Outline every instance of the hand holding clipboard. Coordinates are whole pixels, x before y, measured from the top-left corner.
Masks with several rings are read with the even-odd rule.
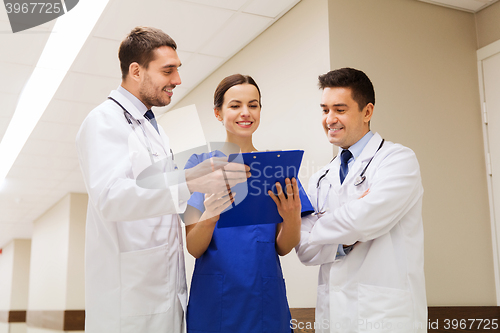
[[[241,183],[231,188],[231,191],[238,194],[234,199],[234,203],[222,213],[217,224],[219,228],[247,225],[275,223],[281,223],[282,219],[278,211],[275,203],[267,192],[270,190],[276,193],[275,188],[276,181],[280,183],[282,187],[285,187],[285,178],[296,178],[297,180],[299,195],[302,205],[302,213],[312,212],[313,208],[300,182],[297,178],[302,158],[304,152],[300,150],[293,150],[291,151],[282,151],[260,152],[237,154],[229,155],[228,162],[242,163],[250,166],[251,177],[245,183]]]

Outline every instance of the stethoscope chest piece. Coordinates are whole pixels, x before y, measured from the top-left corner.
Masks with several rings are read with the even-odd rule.
[[[357,176],[355,180],[354,185],[357,186],[361,185],[366,180],[366,176],[364,175],[360,176]]]

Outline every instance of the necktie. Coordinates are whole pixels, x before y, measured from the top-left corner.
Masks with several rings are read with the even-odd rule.
[[[156,120],[154,114],[151,110],[148,110],[144,115],[145,118],[147,118],[156,130],[159,134],[159,132]]]
[[[341,163],[339,173],[341,184],[342,184],[344,180],[347,175],[348,171],[348,162],[351,157],[352,157],[352,153],[347,149],[346,149],[341,152]]]

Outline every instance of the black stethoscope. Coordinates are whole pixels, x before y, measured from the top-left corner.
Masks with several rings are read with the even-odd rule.
[[[313,213],[313,215],[320,215],[324,213],[325,213],[324,207],[327,201],[330,192],[331,184],[327,193],[327,195],[325,199],[321,208],[319,208],[319,195],[320,184],[321,182],[326,176],[329,173],[330,169],[327,169],[319,178],[317,182],[317,195],[316,199],[317,203],[316,207],[318,208],[317,212]],[[367,164],[362,171],[356,178],[354,184],[354,186],[358,186],[365,182],[366,178],[365,174],[368,167],[377,153],[382,147],[386,139],[382,139],[382,141],[379,146],[375,153],[370,159]],[[330,163],[334,160],[337,156],[335,156]]]
[[[152,164],[154,164],[155,163],[154,158],[159,156],[158,152],[153,152],[152,147],[151,141],[149,139],[146,134],[146,131],[142,122],[130,114],[118,101],[111,97],[107,97],[121,107],[124,113],[124,116],[128,123],[131,127],[134,132],[135,132],[135,128],[133,123],[132,120],[137,124],[138,124],[142,131],[146,142],[145,146],[148,151]],[[170,150],[173,161],[173,153],[171,149]],[[168,156],[168,155],[164,149],[166,156]]]

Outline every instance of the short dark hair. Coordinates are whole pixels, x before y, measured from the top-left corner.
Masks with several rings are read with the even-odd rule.
[[[375,92],[372,83],[366,74],[359,70],[351,68],[342,68],[340,69],[334,70],[319,76],[319,85],[321,89],[341,87],[344,88],[350,88],[352,92],[352,97],[357,103],[361,111],[367,104],[371,103],[375,106]]]
[[[177,46],[174,40],[168,35],[161,30],[156,28],[139,26],[134,28],[120,44],[118,55],[119,57],[122,74],[122,78],[125,79],[128,74],[130,64],[136,62],[141,66],[147,69],[151,61],[154,60],[154,50],[160,47],[165,46],[171,47],[172,49],[176,50]]]
[[[256,87],[259,94],[259,104],[261,107],[261,95],[260,90],[256,82],[251,76],[239,74],[234,74],[224,78],[219,84],[216,89],[214,95],[214,108],[218,109],[220,110],[223,104],[224,100],[224,95],[231,87],[242,84],[250,84]]]

